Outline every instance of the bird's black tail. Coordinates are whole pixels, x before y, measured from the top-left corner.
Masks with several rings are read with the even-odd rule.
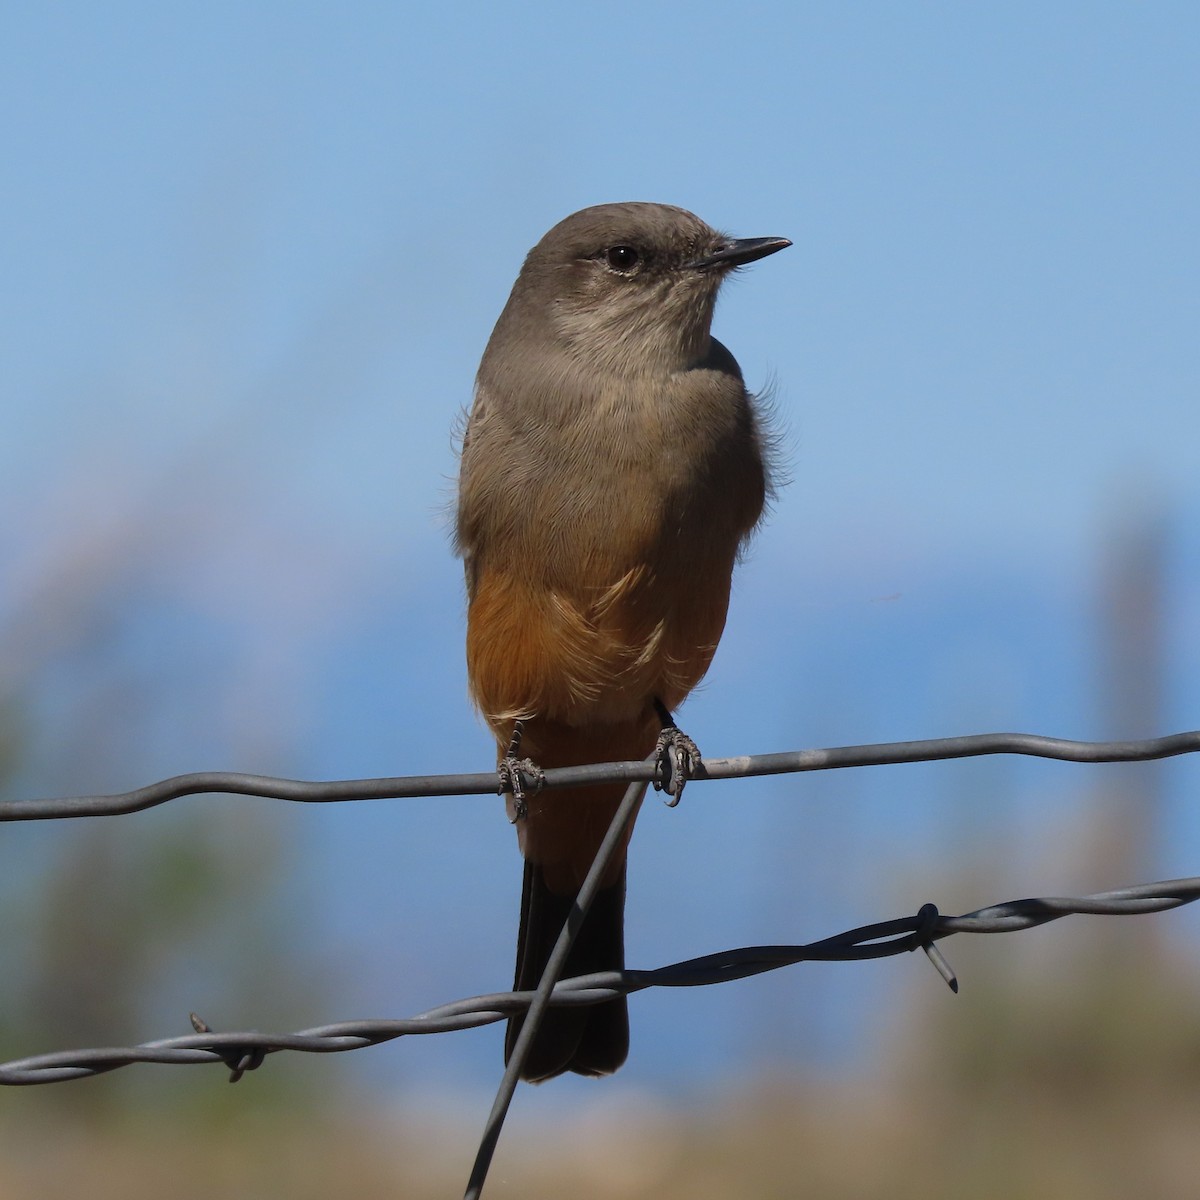
[[[521,1078],[535,1083],[569,1071],[589,1076],[609,1075],[623,1065],[629,1050],[628,1004],[623,998],[596,1005],[548,1008],[522,1069]],[[547,887],[541,867],[525,861],[514,990],[534,991],[574,903],[574,897],[556,894]],[[624,968],[624,912],[626,871],[623,863],[618,880],[597,893],[567,960],[562,978]],[[524,1015],[511,1017],[506,1034],[505,1058],[508,1062],[524,1021]]]

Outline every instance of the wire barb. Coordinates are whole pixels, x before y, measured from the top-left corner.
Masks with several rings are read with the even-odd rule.
[[[213,1049],[230,1069],[229,1083],[237,1083],[247,1071],[256,1070],[265,1060],[267,1051],[264,1047],[234,1048],[223,1049],[218,1046]],[[202,1018],[193,1012],[189,1014],[190,1022],[197,1033],[206,1034],[214,1032]]]
[[[956,974],[934,940],[935,932],[941,917],[936,904],[926,903],[917,914],[918,925],[913,934],[911,950],[922,949],[930,961],[954,994],[958,994],[959,986]]]

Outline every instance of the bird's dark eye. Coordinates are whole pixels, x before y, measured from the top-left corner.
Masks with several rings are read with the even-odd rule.
[[[618,272],[627,273],[633,270],[640,261],[641,257],[637,249],[628,245],[617,245],[607,249],[605,253],[605,259],[609,267]]]

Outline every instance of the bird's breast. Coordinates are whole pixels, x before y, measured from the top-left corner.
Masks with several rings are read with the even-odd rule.
[[[693,378],[597,388],[584,408],[574,402],[553,408],[487,395],[484,419],[472,423],[460,481],[459,539],[473,561],[468,628],[468,667],[476,703],[499,732],[518,717],[543,716],[571,724],[634,720],[656,696],[671,708],[681,702],[707,670],[724,625],[732,571],[739,547],[761,515],[766,482],[750,402],[739,380],[716,372],[695,372]]]

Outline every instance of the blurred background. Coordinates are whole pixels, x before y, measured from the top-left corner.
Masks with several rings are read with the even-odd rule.
[[[569,211],[613,199],[668,201],[740,236],[787,235],[796,244],[726,287],[714,326],[754,386],[771,388],[790,480],[739,575],[722,650],[681,721],[709,756],[1007,730],[1089,739],[1144,736],[1200,726],[1200,422],[1199,9],[1189,3],[600,5],[231,4],[11,5],[0,22],[0,208],[0,799],[126,790],[170,774],[219,768],[320,779],[489,769],[493,750],[466,700],[461,569],[448,544],[456,424],[487,337],[529,246]],[[1191,1196],[1200,1162],[1200,912],[1118,919],[1076,918],[1019,937],[955,939],[944,946],[963,983],[955,998],[920,958],[805,966],[718,988],[636,996],[631,1061],[610,1081],[562,1080],[517,1094],[488,1196]],[[511,983],[521,865],[501,803],[488,798],[311,806],[198,796],[123,819],[5,825],[0,849],[0,1053],[4,1058],[186,1034],[191,1009],[216,1029],[284,1030],[355,1018],[402,1016]],[[807,941],[936,902],[944,912],[1200,873],[1200,762],[1117,768],[994,759],[694,786],[676,811],[648,801],[630,859],[629,964],[645,968],[742,944]],[[329,1196],[430,1196],[460,1193],[502,1064],[499,1026],[330,1057],[276,1056],[232,1090],[220,1068],[135,1067],[96,1080],[0,1093],[0,1190],[6,1196]]]

